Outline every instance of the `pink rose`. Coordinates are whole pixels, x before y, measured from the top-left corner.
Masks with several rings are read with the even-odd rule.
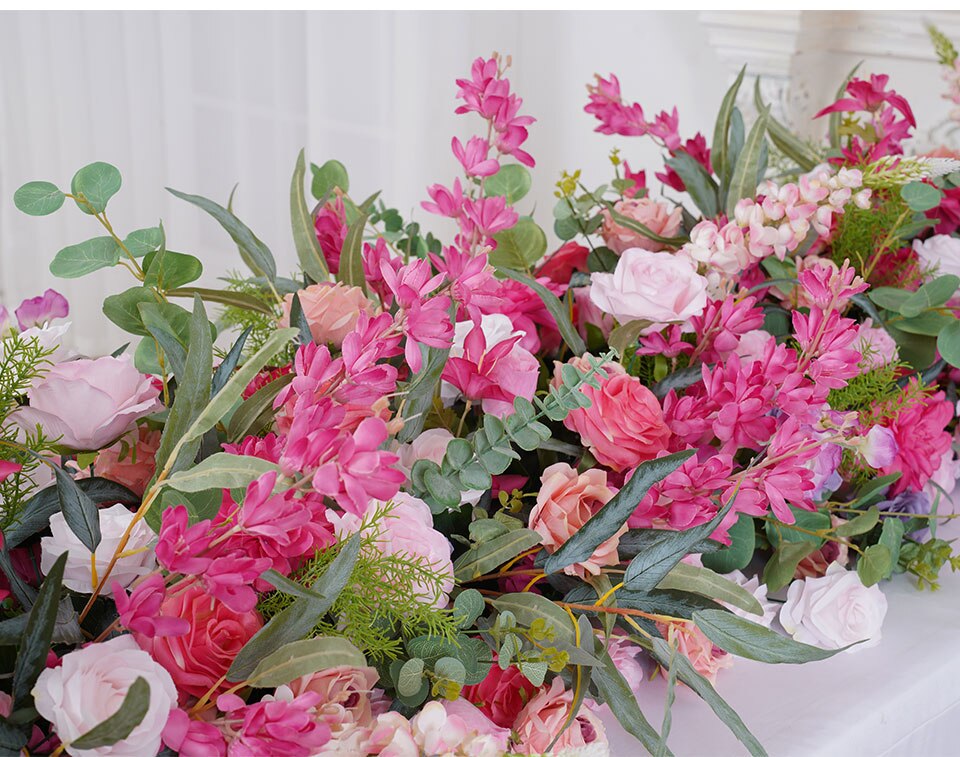
[[[858,340],[853,347],[862,353],[862,358],[860,364],[861,372],[865,373],[893,362],[898,358],[898,348],[896,343],[885,328],[872,326],[872,319],[868,318],[860,326],[858,332]]]
[[[845,567],[849,560],[847,543],[828,540],[820,548],[803,558],[798,565],[793,577],[798,579],[819,577],[824,575],[831,564],[837,564]],[[835,527],[847,522],[834,514],[831,518],[831,525]]]
[[[94,463],[94,470],[96,475],[119,483],[142,497],[155,472],[155,455],[159,447],[161,435],[160,430],[151,430],[145,425],[141,425],[136,433],[132,432],[113,445],[100,451]]]
[[[182,696],[201,697],[223,677],[242,647],[264,625],[260,615],[254,611],[238,613],[202,590],[196,583],[177,594],[167,597],[161,606],[160,615],[186,619],[190,625],[190,632],[183,636],[171,636],[147,638],[137,634],[137,642],[147,651],[169,672]],[[230,684],[222,683],[216,691],[225,690]]]
[[[546,468],[541,477],[541,486],[537,496],[537,502],[529,516],[529,528],[538,532],[542,538],[542,543],[548,552],[554,552],[585,524],[599,509],[615,495],[616,490],[607,486],[607,473],[599,469],[591,469],[579,474],[567,464],[560,462]],[[620,536],[628,530],[625,523],[617,533],[601,544],[587,560],[565,567],[565,573],[583,578],[586,574],[599,575],[603,566],[615,565],[620,561],[617,552]]]
[[[314,340],[320,344],[332,344],[339,349],[347,334],[353,331],[361,311],[372,312],[373,305],[365,296],[361,288],[342,284],[320,283],[310,286],[298,292],[302,309]],[[287,328],[290,324],[290,312],[292,304],[293,294],[287,294],[282,305],[283,309],[280,325]]]
[[[538,755],[546,752],[565,723],[572,705],[573,692],[564,690],[563,680],[559,676],[554,678],[549,688],[544,688],[530,701],[518,715],[515,727],[518,743],[515,749],[518,754]],[[601,720],[592,710],[588,703],[584,702],[574,720],[563,732],[553,748],[556,753],[593,744],[607,745],[607,738]]]
[[[672,208],[664,203],[659,202],[647,197],[619,201],[613,206],[616,212],[632,220],[642,224],[656,234],[663,237],[673,237],[678,233],[682,219],[682,209],[678,207]],[[603,210],[604,220],[600,232],[608,247],[620,254],[631,248],[641,248],[653,251],[664,250],[665,246],[633,230],[617,224],[608,210]]]
[[[640,463],[657,457],[667,446],[671,433],[664,421],[661,407],[655,396],[636,378],[625,373],[599,378],[600,389],[585,386],[582,392],[591,399],[591,407],[573,410],[563,421],[567,428],[577,433],[599,463],[619,472],[634,468]]]
[[[68,750],[72,755],[115,755],[156,754],[161,748],[161,735],[172,708],[176,707],[177,691],[170,675],[147,654],[139,648],[131,636],[125,635],[78,649],[64,655],[60,665],[42,671],[32,692],[35,706],[41,716],[50,721],[62,743],[68,744],[104,721],[117,711],[131,686],[138,677],[145,679],[151,689],[147,712],[127,737],[111,745],[85,750]]]
[[[695,670],[715,685],[719,670],[731,667],[733,663],[733,656],[713,644],[693,622],[672,623],[656,623],[657,627],[669,644],[675,645],[679,653],[684,655],[691,663]]]
[[[511,728],[519,712],[535,693],[539,691],[513,664],[505,670],[501,669],[498,664],[492,664],[483,682],[462,688],[461,696],[474,705],[496,725],[505,728]]]
[[[414,740],[409,723],[400,713],[391,711],[377,716],[376,721],[370,733],[368,742],[366,746],[368,753],[382,757],[420,757],[420,750]]]
[[[373,715],[371,705],[371,694],[380,674],[372,667],[336,666],[294,680],[288,685],[296,697],[306,691],[314,692],[320,697],[320,701],[316,706],[317,715],[329,726],[336,740],[341,733],[358,728],[370,728],[373,723]]]
[[[420,581],[415,584],[417,598],[422,602],[441,608],[448,604],[448,595],[454,584],[452,559],[452,546],[445,535],[433,528],[433,516],[424,501],[400,491],[391,499],[392,505],[388,514],[378,525],[380,530],[377,546],[384,554],[403,554],[415,558],[425,566],[430,566],[431,571],[443,575],[442,583]],[[333,522],[338,536],[355,532],[361,527],[361,518],[349,512],[339,516],[330,511],[328,516]]]
[[[631,641],[625,636],[618,634],[613,634],[607,641],[607,651],[614,665],[634,693],[638,693],[646,677],[643,667],[637,658],[643,650],[640,646]],[[596,630],[596,634],[602,643],[604,639],[602,631]]]
[[[687,257],[664,252],[659,253],[637,248],[624,251],[613,273],[594,272],[591,276],[591,300],[602,311],[611,315],[622,324],[637,320],[651,323],[644,330],[645,334],[654,331],[669,323],[684,323],[703,312],[707,303],[708,280],[698,273],[693,262]]]
[[[490,742],[494,743],[497,748],[497,754],[501,754],[507,751],[507,747],[510,737],[510,727],[500,727],[484,714],[482,710],[465,699],[461,697],[453,701],[444,700],[442,704],[449,718],[455,716],[462,720],[471,733],[481,737],[488,737]]]
[[[138,419],[163,408],[158,396],[159,392],[150,377],[139,374],[128,355],[117,357],[102,357],[94,360],[82,359],[56,364],[28,391],[29,405],[19,409],[14,416],[23,429],[32,430],[39,424],[50,439],[59,439],[59,445],[76,450],[96,450],[113,441],[131,428]]]
[[[881,640],[881,628],[887,609],[887,601],[879,586],[865,587],[856,572],[847,570],[837,563],[832,563],[822,577],[795,580],[789,587],[786,601],[781,608],[779,619],[784,629],[797,641],[828,649],[837,649],[862,641],[851,649],[851,653],[875,646]]]

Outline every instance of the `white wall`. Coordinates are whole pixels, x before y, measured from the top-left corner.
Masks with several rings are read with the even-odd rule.
[[[240,264],[229,238],[198,210],[167,195],[165,185],[224,201],[239,181],[235,210],[272,248],[283,272],[294,268],[288,213],[288,183],[297,151],[305,144],[315,163],[334,156],[348,165],[357,197],[381,188],[388,203],[441,231],[450,229],[418,208],[427,184],[452,181],[458,167],[448,149],[451,135],[469,136],[477,121],[453,115],[456,77],[465,75],[473,58],[496,50],[514,55],[512,82],[525,101],[523,110],[537,117],[528,145],[537,162],[534,190],[524,204],[549,228],[553,186],[561,169],[582,168],[589,181],[598,182],[609,176],[608,151],[618,145],[634,167],[659,170],[662,162],[648,141],[595,135],[593,120],[582,111],[591,74],[617,72],[627,97],[641,102],[649,116],[676,104],[684,136],[702,130],[710,139],[714,114],[727,83],[743,59],[762,72],[802,78],[809,91],[834,85],[866,40],[875,40],[868,63],[892,72],[895,86],[916,101],[920,114],[948,108],[939,100],[940,82],[931,53],[925,59],[919,15],[889,22],[890,14],[645,12],[299,13],[21,12],[0,14],[0,300],[11,306],[51,285],[68,295],[73,309],[75,346],[87,353],[110,351],[124,339],[98,312],[102,297],[132,284],[121,271],[104,271],[70,282],[54,279],[46,267],[59,248],[100,233],[96,223],[72,207],[45,218],[28,218],[12,208],[12,193],[25,180],[47,179],[68,187],[73,171],[92,160],[106,160],[120,167],[125,185],[110,207],[110,219],[123,231],[164,222],[171,247],[202,258],[208,283]],[[840,18],[845,37],[824,33]],[[886,23],[883,34],[863,25]]]

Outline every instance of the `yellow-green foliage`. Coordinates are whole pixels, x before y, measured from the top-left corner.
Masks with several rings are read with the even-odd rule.
[[[263,289],[255,284],[237,277],[227,278],[229,290],[257,297],[274,311],[273,315],[240,307],[228,306],[224,307],[220,320],[222,326],[227,329],[234,329],[240,332],[247,328],[251,329],[244,348],[244,353],[248,355],[258,350],[266,341],[277,326],[281,314],[275,297],[263,291]]]
[[[442,585],[450,576],[423,562],[423,558],[406,554],[386,554],[378,547],[384,520],[389,514],[389,508],[380,508],[366,518],[362,529],[360,553],[348,584],[335,602],[329,614],[317,620],[314,635],[335,635],[347,638],[370,659],[380,663],[398,658],[403,653],[403,639],[423,635],[435,636],[454,641],[459,631],[450,609],[435,609],[436,600],[442,595]],[[324,573],[339,551],[339,543],[319,553],[290,577],[307,588]],[[263,599],[258,607],[266,619],[279,612],[293,602],[293,598],[276,590]],[[424,595],[431,596],[433,601],[424,600]]]
[[[908,223],[912,216],[901,199],[895,193],[877,192],[870,208],[864,209],[848,204],[843,215],[838,217],[838,227],[831,245],[833,259],[839,263],[848,258],[859,273],[868,275],[876,270],[878,258],[895,251],[903,245],[897,236],[897,231]],[[883,284],[902,285],[907,281],[889,282]]]

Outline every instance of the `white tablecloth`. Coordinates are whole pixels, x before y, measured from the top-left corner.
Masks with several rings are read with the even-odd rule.
[[[901,575],[882,585],[889,605],[881,643],[873,648],[807,664],[772,666],[737,658],[732,668],[720,671],[717,688],[773,757],[944,757],[960,755],[960,573],[951,573],[948,565],[941,574],[941,589],[933,594],[918,590],[913,580]],[[722,756],[747,754],[746,750],[693,692],[678,685],[668,745],[677,757]],[[666,684],[662,677],[646,682],[638,701],[645,715],[659,732]],[[634,757],[644,750],[607,712],[604,718],[613,757]]]

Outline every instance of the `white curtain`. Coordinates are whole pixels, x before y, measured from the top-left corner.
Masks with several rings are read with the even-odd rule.
[[[335,156],[350,169],[352,193],[360,198],[380,188],[387,203],[440,233],[451,229],[419,208],[428,184],[450,182],[458,170],[449,148],[451,135],[468,136],[479,126],[475,116],[455,117],[455,78],[467,75],[472,59],[496,51],[513,56],[512,81],[534,123],[528,145],[537,162],[533,190],[520,206],[550,228],[554,184],[561,170],[581,168],[591,184],[609,177],[608,151],[618,145],[633,167],[659,171],[662,162],[648,140],[612,138],[593,133],[594,121],[582,111],[592,73],[618,73],[626,97],[640,101],[649,117],[677,105],[682,135],[712,134],[713,118],[725,87],[741,60],[787,74],[806,58],[813,73],[802,81],[806,92],[841,78],[857,55],[873,70],[893,69],[895,86],[927,109],[946,109],[932,52],[924,59],[922,18],[916,15],[803,13],[727,14],[680,12],[445,12],[9,12],[0,14],[0,301],[10,306],[53,285],[71,299],[74,347],[89,354],[113,350],[127,338],[105,321],[99,310],[103,296],[134,284],[125,271],[101,271],[76,281],[55,280],[46,267],[59,248],[102,233],[95,221],[68,206],[49,218],[28,218],[14,209],[11,195],[22,182],[44,178],[67,188],[74,170],[97,159],[119,166],[125,184],[108,209],[113,224],[123,232],[164,222],[171,249],[194,253],[205,263],[205,284],[241,265],[232,242],[211,218],[164,192],[165,185],[225,202],[236,183],[235,212],[274,250],[281,272],[292,272],[295,260],[289,230],[288,189],[296,154],[303,145],[315,163]],[[829,55],[816,67],[809,51],[836,16],[844,19],[846,37],[831,37]],[[859,17],[884,17],[886,37],[865,29]],[[906,56],[895,47],[900,29],[913,47]],[[782,39],[802,41],[803,53],[784,52]],[[936,20],[943,25],[960,13],[939,13]],[[863,51],[863,38],[881,41]]]

